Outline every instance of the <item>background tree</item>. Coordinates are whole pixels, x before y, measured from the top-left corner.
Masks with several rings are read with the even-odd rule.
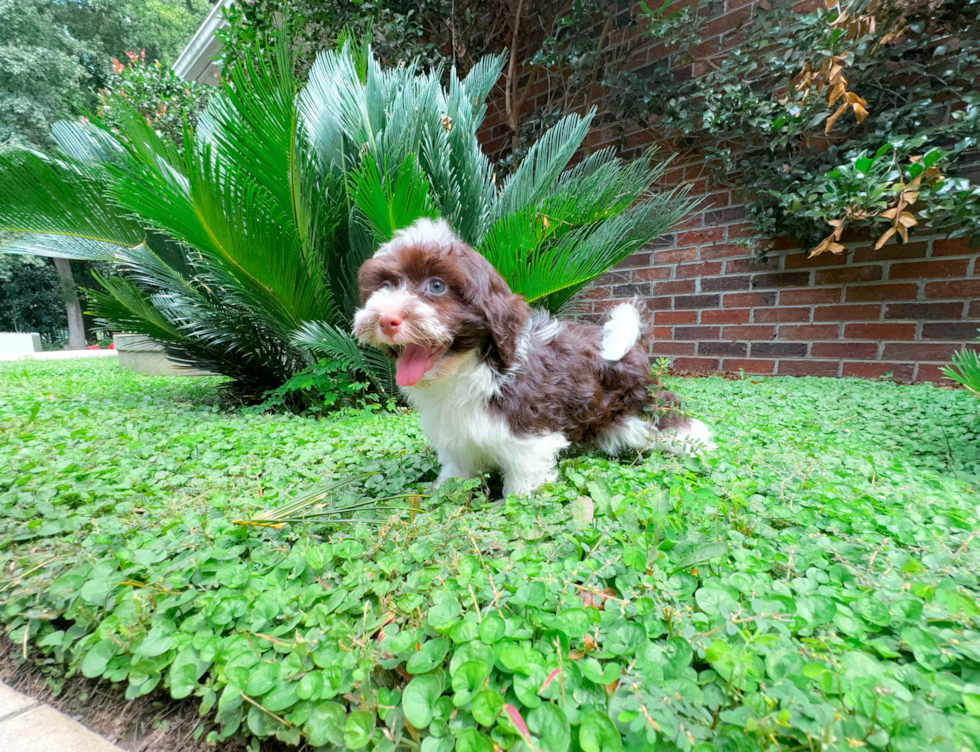
[[[62,26],[56,23],[51,0],[0,0],[0,147],[51,144],[48,136],[52,124],[80,107],[85,100],[84,83],[90,79],[92,73],[82,65],[84,46]]]
[[[158,60],[165,74],[130,76],[124,83],[146,99],[148,89],[165,104],[163,128],[180,121],[182,105],[196,97],[183,95],[183,89],[176,85],[168,69],[210,8],[209,0],[145,0],[138,2],[111,0],[0,0],[0,150],[18,147],[49,148],[53,143],[48,135],[54,122],[63,118],[95,111],[99,105],[104,110],[111,102],[108,94],[99,103],[95,93],[119,83],[119,71],[113,69],[112,58],[124,58],[127,50],[143,50],[143,59]],[[48,289],[60,289],[68,317],[69,348],[85,347],[83,317],[71,262],[62,258],[55,263],[32,268],[32,274],[50,274]],[[159,102],[150,105],[150,112],[155,112]]]

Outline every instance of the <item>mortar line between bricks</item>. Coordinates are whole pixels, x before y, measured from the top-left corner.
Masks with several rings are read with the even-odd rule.
[[[30,704],[17,710],[11,712],[4,715],[0,715],[0,724],[19,716],[28,711],[44,704],[35,700]]]

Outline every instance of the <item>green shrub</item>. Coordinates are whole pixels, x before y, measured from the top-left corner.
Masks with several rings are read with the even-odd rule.
[[[869,229],[881,240],[904,239],[906,230],[916,226],[980,241],[980,188],[974,182],[980,125],[980,102],[976,84],[980,71],[980,4],[975,0],[857,0],[845,4],[830,0],[803,14],[793,0],[754,5],[751,18],[741,22],[732,39],[711,36],[714,4],[705,2],[682,8],[665,2],[654,10],[643,6],[647,34],[661,41],[671,54],[670,61],[648,75],[620,71],[608,105],[655,127],[677,143],[704,155],[713,179],[741,190],[758,240],[786,234],[822,252],[839,241],[841,227]],[[942,172],[911,188],[910,164],[927,154],[940,155]],[[856,167],[876,157],[873,173]],[[855,171],[865,176],[856,184],[845,177]]]
[[[266,393],[263,400],[256,408],[261,411],[285,408],[299,412],[318,413],[355,405],[361,400],[357,399],[370,387],[366,381],[353,378],[348,369],[342,364],[330,359],[320,359],[317,363],[304,369],[293,376],[281,386]]]
[[[608,150],[597,151],[570,168],[595,114],[565,117],[533,146],[520,166],[499,185],[475,135],[486,111],[485,98],[501,73],[503,57],[483,59],[461,80],[450,70],[448,87],[441,86],[441,71],[421,73],[414,64],[383,70],[368,53],[350,45],[320,56],[299,94],[283,36],[270,59],[249,60],[234,69],[222,90],[214,95],[195,132],[185,131],[182,153],[134,110],[117,109],[118,135],[94,124],[59,123],[52,134],[60,150],[49,157],[21,150],[0,155],[0,228],[25,234],[7,252],[114,259],[119,275],[98,278],[106,291],[90,293],[91,304],[111,328],[145,334],[162,342],[173,359],[231,376],[242,390],[253,393],[276,388],[313,361],[312,349],[364,374],[381,393],[392,391],[391,364],[375,350],[361,350],[348,332],[357,301],[356,270],[378,245],[421,216],[442,215],[464,240],[482,252],[528,301],[557,312],[577,290],[647,242],[672,228],[690,208],[682,187],[658,194],[649,190],[664,168],[651,165],[651,155],[624,165]]]

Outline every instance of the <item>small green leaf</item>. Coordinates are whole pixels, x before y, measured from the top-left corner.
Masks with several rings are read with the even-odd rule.
[[[402,706],[406,719],[417,729],[423,729],[428,726],[433,717],[435,703],[442,691],[442,679],[435,674],[425,674],[416,677],[405,687],[402,698]]]
[[[622,741],[619,733],[612,721],[603,713],[596,711],[584,717],[579,730],[579,742],[584,752],[621,752],[622,746]]]
[[[344,725],[343,739],[347,748],[353,750],[359,749],[367,745],[375,726],[375,713],[359,709],[348,716]]]
[[[304,730],[311,746],[317,747],[332,744],[341,747],[345,742],[344,732],[345,728],[345,713],[343,705],[333,702],[322,702],[315,707],[304,725]]]

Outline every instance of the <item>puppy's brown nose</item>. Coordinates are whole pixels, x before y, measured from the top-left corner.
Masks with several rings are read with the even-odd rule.
[[[392,337],[396,335],[403,322],[403,317],[397,314],[382,314],[379,319],[379,325],[385,335]]]

